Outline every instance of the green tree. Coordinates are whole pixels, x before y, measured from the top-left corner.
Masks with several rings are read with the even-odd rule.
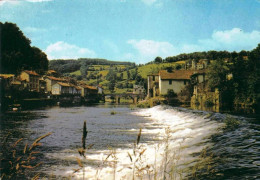
[[[160,57],[156,57],[154,61],[156,63],[162,63],[163,59]]]
[[[0,28],[1,34],[0,38],[1,46],[1,67],[0,72],[3,73],[12,73],[17,74],[23,69],[31,70],[35,70],[40,73],[42,73],[48,69],[48,60],[46,54],[39,49],[30,45],[31,41],[26,37],[25,37],[23,33],[16,25],[16,24],[6,22],[4,24],[0,22]]]
[[[229,68],[223,60],[224,59],[219,59],[216,61],[212,62],[208,69],[208,75],[207,73],[208,79],[208,84],[210,88],[219,88],[221,90],[225,85],[227,81],[227,78],[226,78],[229,71]]]

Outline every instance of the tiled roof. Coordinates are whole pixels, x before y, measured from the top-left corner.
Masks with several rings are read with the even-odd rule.
[[[78,86],[74,86],[77,90],[81,90],[82,88]]]
[[[25,70],[23,71],[30,75],[39,76],[41,76],[39,74],[34,71],[31,71]]]
[[[14,77],[14,74],[0,74],[0,78],[7,79],[11,77]]]
[[[97,88],[93,86],[90,86],[86,85],[86,86],[88,89],[97,90]]]
[[[191,75],[195,74],[199,74],[204,73],[206,72],[202,70],[177,70],[170,73],[165,70],[163,70],[159,72],[160,78],[163,80],[169,79],[182,80],[189,80],[191,76]]]
[[[97,90],[97,88],[93,86],[85,85],[79,85],[82,87],[88,89]]]
[[[71,87],[72,86],[67,83],[59,82],[58,83],[59,85],[67,87]]]
[[[63,82],[67,80],[64,79],[51,76],[47,76],[48,79],[56,81],[63,81]]]

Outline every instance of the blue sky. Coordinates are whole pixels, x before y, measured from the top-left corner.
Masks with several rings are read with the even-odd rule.
[[[260,41],[260,0],[0,0],[0,21],[16,23],[28,38],[32,40],[32,45],[40,48],[47,54],[49,59],[90,57],[94,58],[104,58],[112,60],[129,61],[140,63],[145,63],[153,60],[157,56],[165,57],[185,53],[198,51],[219,50],[237,51],[254,49]]]

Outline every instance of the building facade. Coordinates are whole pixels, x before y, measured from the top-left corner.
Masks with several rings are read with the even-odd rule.
[[[30,71],[26,70],[24,71],[22,71],[19,77],[20,77],[21,80],[25,80],[27,84],[27,86],[30,91],[34,91],[39,92],[39,85],[40,75],[34,71]]]

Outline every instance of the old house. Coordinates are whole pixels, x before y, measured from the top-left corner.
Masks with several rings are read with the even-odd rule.
[[[147,86],[147,97],[154,97],[159,95],[159,74],[151,74],[147,76],[148,83]]]
[[[165,70],[163,70],[159,72],[159,92],[161,95],[166,94],[167,94],[168,90],[172,90],[177,94],[181,92],[187,85],[192,84],[205,82],[206,78],[205,74],[205,70],[177,70],[172,72],[168,72]]]
[[[39,92],[39,83],[40,75],[34,71],[31,71],[25,70],[21,72],[20,76],[19,76],[21,80],[25,80],[28,85],[28,89],[31,91],[34,91]]]
[[[83,97],[96,96],[98,93],[98,89],[96,87],[82,84],[83,85],[78,86],[81,87],[81,96]]]
[[[180,70],[172,72],[168,72],[165,70],[163,70],[159,72],[159,92],[161,95],[166,94],[167,94],[168,90],[172,90],[177,94],[181,92],[185,87],[187,85],[190,83],[191,75],[193,75],[193,71],[191,70]]]
[[[52,86],[57,83],[60,82],[65,82],[63,83],[68,82],[66,80],[62,78],[58,78],[53,76],[46,76],[47,77],[44,77],[45,82],[46,80],[46,91],[48,92],[52,92]]]
[[[52,91],[51,91],[53,95],[70,95],[68,94],[72,95],[75,91],[74,88],[75,90],[75,87],[67,83],[59,82],[55,83],[57,84],[52,85]]]
[[[76,95],[82,96],[81,95],[82,88],[79,86],[74,86],[74,90],[73,94]]]

